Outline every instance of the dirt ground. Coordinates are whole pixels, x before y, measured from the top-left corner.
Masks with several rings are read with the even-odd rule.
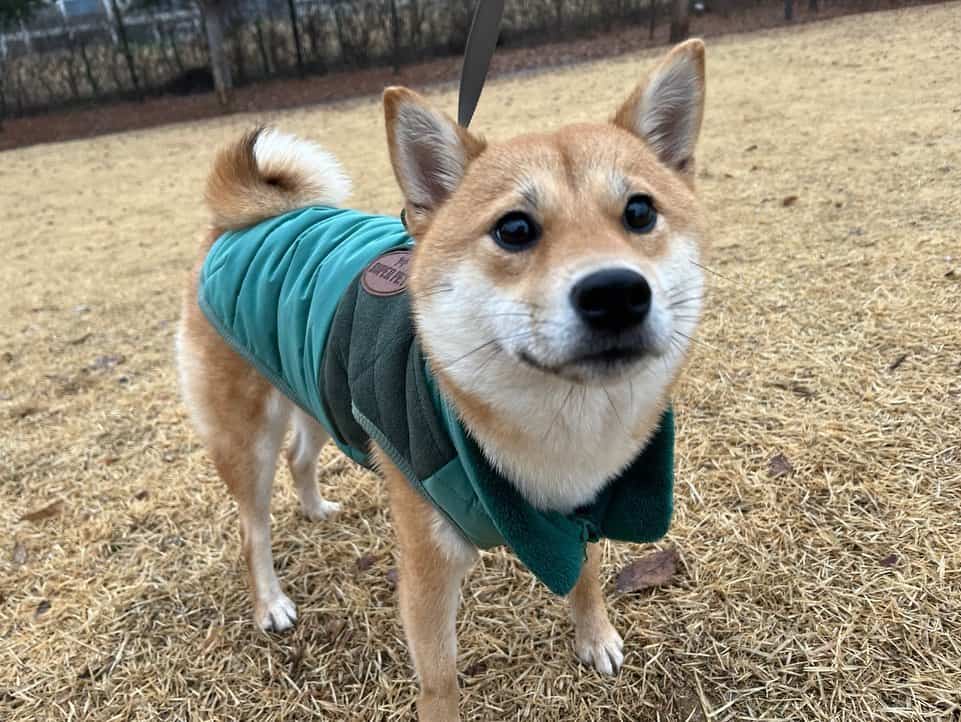
[[[629,596],[614,593],[613,573],[646,550],[627,544],[607,547],[605,568],[613,620],[627,642],[626,668],[611,681],[575,662],[567,610],[506,553],[488,553],[467,580],[460,622],[462,710],[467,720],[961,720],[961,81],[961,2],[718,39],[709,45],[709,101],[699,162],[700,188],[715,225],[714,282],[698,349],[678,393],[677,511],[668,539],[682,562],[669,585]],[[172,341],[181,288],[204,216],[199,193],[215,147],[263,118],[322,142],[338,154],[356,180],[355,207],[395,213],[400,201],[389,170],[377,98],[363,98],[315,108],[226,118],[1,153],[0,268],[0,714],[1,720],[406,720],[416,694],[391,587],[392,537],[381,485],[328,450],[323,456],[322,487],[346,508],[338,520],[312,525],[299,516],[286,469],[280,472],[274,510],[274,546],[281,577],[301,612],[296,631],[276,638],[253,628],[240,556],[235,509],[185,420],[172,365]],[[605,118],[652,61],[651,52],[496,80],[486,91],[473,126],[495,139],[557,123]],[[431,93],[448,110],[456,106],[452,89]]]

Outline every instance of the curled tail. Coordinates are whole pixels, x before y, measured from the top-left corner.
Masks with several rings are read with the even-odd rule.
[[[213,224],[222,231],[247,227],[267,218],[310,205],[339,205],[350,193],[350,181],[336,159],[329,153],[313,143],[274,129],[259,128],[245,134],[239,141],[226,147],[218,153],[206,185],[206,202],[213,215]]]

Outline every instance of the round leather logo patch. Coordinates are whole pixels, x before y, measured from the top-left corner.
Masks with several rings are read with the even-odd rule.
[[[361,281],[362,287],[370,294],[384,297],[398,294],[406,290],[411,256],[410,249],[405,248],[389,251],[381,255],[369,264],[362,274]]]

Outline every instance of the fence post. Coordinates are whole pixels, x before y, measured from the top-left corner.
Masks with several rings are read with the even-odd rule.
[[[113,9],[111,0],[101,0],[101,4],[109,21],[108,25],[110,30],[111,39],[115,46],[119,41],[114,20]]]
[[[294,41],[296,56],[296,60],[298,75],[302,77],[304,74],[304,66],[302,46],[299,30],[298,16],[294,0],[288,0],[288,6]]]
[[[228,105],[231,99],[231,92],[233,85],[230,67],[225,51],[224,43],[226,0],[202,0],[203,18],[206,29],[207,42],[216,92],[221,105]]]
[[[33,53],[33,46],[32,37],[23,20],[20,21],[21,37],[23,42],[26,49],[28,53]]]
[[[401,24],[396,0],[390,0],[390,17],[393,73],[398,73],[400,68]]]
[[[121,10],[117,4],[117,0],[110,0],[114,20],[122,51],[124,55],[130,76],[134,89],[138,96],[141,96],[140,81],[137,72],[133,56],[129,45],[126,28]]]
[[[674,43],[685,40],[689,35],[689,0],[674,0],[672,7],[672,12],[670,32],[670,42]]]

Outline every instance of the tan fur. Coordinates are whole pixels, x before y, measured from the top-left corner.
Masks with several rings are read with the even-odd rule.
[[[445,207],[443,216],[419,236],[424,242],[416,248],[411,281],[414,298],[427,295],[442,282],[438,275],[450,264],[462,263],[468,247],[479,265],[503,288],[516,288],[516,297],[533,304],[544,295],[543,283],[551,280],[551,271],[565,258],[609,255],[636,257],[640,262],[662,255],[666,249],[663,232],[643,238],[640,247],[630,245],[620,229],[612,226],[610,207],[624,202],[605,190],[605,178],[593,168],[606,160],[621,157],[631,159],[624,167],[627,176],[643,180],[642,186],[654,189],[663,207],[671,210],[670,224],[704,233],[699,209],[688,184],[656,162],[638,138],[611,126],[582,124],[565,127],[556,133],[515,138],[500,146],[494,158],[481,157],[473,165],[460,190]],[[549,178],[560,173],[569,177],[568,183],[551,183],[552,192],[544,195],[544,214],[552,219],[543,230],[551,239],[524,256],[511,257],[472,242],[517,202],[510,188],[523,178]],[[524,420],[498,417],[485,401],[459,389],[442,369],[435,369],[445,391],[454,399],[470,427],[484,429],[499,445],[510,446],[528,443],[516,426]],[[634,433],[644,439],[660,416],[660,408],[639,421]],[[610,205],[597,207],[590,200],[597,197],[610,197]],[[490,199],[488,209],[480,199]]]
[[[663,167],[636,136],[611,125],[578,124],[553,133],[517,137],[498,146],[496,154],[482,156],[472,164],[460,190],[430,222],[411,229],[414,236],[427,242],[430,252],[428,261],[426,251],[415,255],[411,281],[413,294],[425,293],[437,283],[437,275],[450,263],[462,262],[465,248],[470,248],[481,265],[504,286],[517,284],[522,295],[533,300],[541,292],[535,281],[546,279],[558,259],[587,254],[626,253],[640,257],[660,255],[664,249],[661,233],[643,238],[641,247],[631,248],[625,241],[620,228],[613,228],[610,207],[622,204],[623,197],[611,198],[607,207],[594,204],[593,198],[606,196],[603,177],[592,168],[624,158],[623,168],[629,177],[636,179],[639,187],[654,189],[662,207],[669,210],[672,225],[693,229],[703,234],[700,211],[685,175],[674,173]],[[496,219],[517,205],[520,194],[516,189],[532,178],[550,179],[558,174],[565,178],[565,183],[551,182],[552,192],[544,195],[543,214],[551,219],[544,229],[551,242],[537,246],[529,255],[504,256],[498,250],[472,242],[486,233]]]
[[[643,103],[645,94],[680,58],[688,59],[693,70],[695,90],[703,100],[705,88],[705,66],[704,45],[701,40],[693,39],[679,45],[672,49],[638,86],[617,111],[612,120],[613,124],[632,133],[638,132],[636,108]],[[683,181],[692,187],[694,183],[694,164],[692,155],[683,154],[682,163],[678,165],[665,158],[660,159],[678,172]],[[702,124],[704,107],[702,102],[695,107],[695,114],[691,121],[692,144],[691,151]]]
[[[229,347],[207,321],[196,303],[198,264],[185,295],[178,348],[181,357],[189,355],[190,362],[181,361],[181,385],[189,406],[195,408],[195,425],[203,437],[215,466],[237,503],[240,513],[240,529],[243,554],[247,563],[249,582],[257,618],[263,614],[265,599],[255,574],[255,551],[251,532],[256,526],[255,518],[264,514],[262,501],[258,504],[258,487],[254,480],[259,471],[260,464],[250,440],[260,434],[265,422],[265,409],[273,387],[267,381]],[[211,232],[204,240],[203,247],[207,249],[219,233]]]
[[[405,196],[409,231],[417,239],[410,288],[419,338],[445,395],[493,462],[506,469],[532,504],[564,512],[590,498],[617,472],[617,459],[576,479],[560,479],[540,497],[536,492],[551,457],[575,454],[558,466],[558,473],[586,458],[599,439],[608,439],[610,455],[633,458],[653,432],[686,357],[686,348],[649,366],[653,379],[641,380],[642,399],[621,379],[606,381],[526,368],[504,348],[486,373],[466,371],[445,359],[447,337],[486,322],[468,315],[475,311],[467,289],[451,287],[451,274],[462,268],[484,302],[496,300],[537,322],[552,298],[586,270],[613,265],[635,268],[649,278],[661,306],[687,289],[661,287],[679,273],[700,294],[701,278],[688,261],[707,251],[706,227],[694,194],[691,151],[701,122],[704,84],[703,44],[694,40],[675,48],[625,102],[610,123],[583,124],[491,144],[460,127],[411,90],[391,87],[383,95],[388,141],[395,174]],[[297,410],[221,339],[196,305],[198,265],[186,292],[177,352],[184,398],[219,473],[237,501],[257,621],[264,629],[283,630],[294,622],[295,612],[273,573],[269,537],[269,498],[275,460],[291,414],[298,434],[287,456],[306,515],[319,520],[337,509],[318,496],[315,482],[316,456],[327,437],[319,425]],[[373,447],[374,459],[388,486],[393,522],[399,542],[399,608],[420,684],[418,711],[421,722],[458,720],[455,623],[461,583],[477,554],[412,487],[383,451]],[[347,183],[315,147],[313,165],[297,162],[293,138],[273,135],[272,145],[258,141],[264,131],[255,131],[218,155],[206,192],[216,227],[203,238],[200,261],[221,233],[309,203],[337,203]],[[582,574],[570,597],[577,656],[603,673],[614,673],[623,661],[622,642],[607,616],[599,577],[601,548],[592,544]],[[499,216],[522,209],[543,224],[542,242],[525,253],[509,253],[492,243],[489,233]],[[628,196],[639,193],[652,196],[660,218],[652,233],[629,234],[619,219]],[[688,113],[677,122],[695,135],[676,138],[646,103],[661,95]],[[549,409],[569,389],[583,394],[581,412],[567,419]],[[466,317],[446,321],[434,301],[444,291],[455,305],[463,293]],[[619,398],[602,400],[610,387]],[[511,403],[530,404],[511,413]],[[326,184],[323,171],[334,173]]]
[[[435,512],[380,449],[375,449],[377,463],[387,483],[390,496],[392,517],[400,548],[399,563],[399,598],[401,618],[407,635],[408,645],[420,681],[419,716],[424,722],[459,719],[457,708],[456,645],[456,614],[460,599],[460,584],[470,565],[470,560],[453,559],[440,548],[432,533],[431,522]]]
[[[408,104],[422,108],[428,108],[421,96],[408,88],[393,86],[386,89],[383,96],[388,146],[393,169],[397,175],[400,162],[398,153],[397,122],[402,106]],[[405,222],[412,236],[419,239],[429,227],[431,210],[408,202],[405,206]],[[459,126],[451,122],[450,129],[459,139],[465,151],[465,160],[468,164],[481,155],[486,147],[485,141]]]
[[[213,216],[213,224],[222,231],[249,226],[266,217],[320,202],[340,203],[349,191],[349,182],[341,172],[333,158],[317,147],[301,142],[302,149],[315,156],[319,172],[311,172],[285,151],[297,140],[272,129],[260,127],[245,134],[240,141],[224,148],[217,155],[206,185],[205,201]],[[281,151],[266,155],[264,149],[272,145]],[[267,162],[263,162],[263,155],[267,156]]]

